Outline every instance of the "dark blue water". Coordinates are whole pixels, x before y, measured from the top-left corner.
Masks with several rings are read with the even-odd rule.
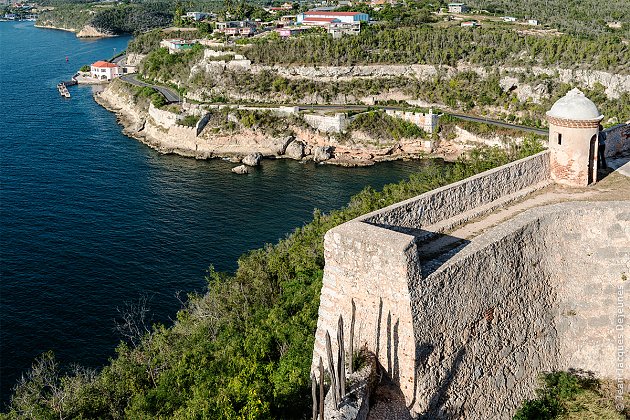
[[[129,38],[80,41],[72,33],[34,28],[31,23],[0,23],[0,107],[2,114],[0,129],[1,166],[0,231],[1,282],[0,291],[0,372],[2,399],[5,403],[16,380],[43,351],[53,350],[62,364],[77,363],[98,368],[112,355],[119,338],[114,330],[117,308],[148,293],[155,321],[167,322],[181,306],[174,294],[204,289],[204,273],[211,264],[220,270],[235,270],[237,258],[245,251],[273,242],[309,220],[315,207],[326,211],[344,205],[350,197],[368,184],[377,188],[405,177],[421,163],[388,163],[369,168],[342,168],[286,161],[264,161],[262,168],[247,177],[229,173],[232,165],[219,160],[201,161],[173,156],[163,156],[121,133],[114,116],[93,102],[91,87],[70,87],[72,99],[60,99],[54,85],[70,77],[79,66],[107,57],[125,48]]]

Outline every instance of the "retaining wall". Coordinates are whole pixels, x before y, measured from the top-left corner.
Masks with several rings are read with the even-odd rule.
[[[308,124],[315,129],[324,132],[334,132],[339,133],[345,131],[353,119],[344,115],[346,114],[339,113],[334,116],[330,116],[311,114],[304,114],[302,115],[307,124]]]
[[[411,122],[416,125],[423,129],[426,133],[433,133],[437,126],[439,116],[430,112],[427,114],[416,112],[412,112],[395,110],[387,109],[386,114],[396,118],[399,118]]]
[[[169,111],[163,110],[156,108],[151,102],[148,112],[155,122],[161,126],[168,129],[170,127],[176,124],[182,118],[177,114]]]

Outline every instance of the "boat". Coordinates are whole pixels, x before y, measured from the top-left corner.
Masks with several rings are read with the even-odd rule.
[[[64,82],[60,82],[57,86],[57,88],[61,96],[66,98],[70,98],[70,94]]]

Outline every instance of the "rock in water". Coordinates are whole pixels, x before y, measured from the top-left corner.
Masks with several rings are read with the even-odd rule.
[[[285,153],[286,156],[293,159],[302,159],[304,156],[304,143],[298,140],[294,141],[292,141],[287,147]]]
[[[245,156],[242,160],[242,163],[249,166],[257,166],[259,165],[262,158],[262,154],[258,152]]]
[[[246,174],[250,173],[250,170],[248,166],[246,165],[242,165],[232,168],[232,172],[233,172],[237,174]]]
[[[290,135],[281,139],[275,143],[276,147],[277,147],[276,152],[277,155],[284,155],[288,145],[294,140],[294,136]]]
[[[318,146],[313,149],[313,161],[316,162],[320,162],[325,161],[331,159],[332,155],[332,151],[330,146]]]

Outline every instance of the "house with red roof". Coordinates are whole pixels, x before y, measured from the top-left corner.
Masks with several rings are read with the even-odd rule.
[[[349,24],[369,21],[369,14],[358,12],[345,12],[323,11],[315,11],[313,10],[302,13],[297,16],[297,23],[299,24],[315,26],[327,26],[334,22],[337,23],[347,23]]]
[[[121,72],[120,68],[117,64],[105,61],[98,61],[90,65],[90,74],[92,78],[99,80],[110,81],[114,78],[120,76]]]

